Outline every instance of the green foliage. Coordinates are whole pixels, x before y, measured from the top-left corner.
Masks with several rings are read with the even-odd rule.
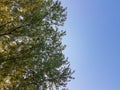
[[[61,87],[62,86],[66,86],[67,82],[71,79],[74,79],[71,76],[73,72],[71,71],[69,62],[68,61],[65,57],[63,53],[65,46],[66,45],[62,45],[62,38],[65,34],[65,32],[63,31],[58,30],[59,26],[63,26],[65,19],[66,21],[66,10],[67,9],[62,6],[60,1],[48,0],[1,0],[0,3],[0,56],[0,89],[7,90],[5,89],[14,90],[47,90],[48,87],[50,90]]]

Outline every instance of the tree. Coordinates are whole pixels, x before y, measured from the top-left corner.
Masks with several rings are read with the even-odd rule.
[[[46,89],[52,90],[56,88],[57,89],[62,86],[66,86],[67,82],[74,78],[71,76],[73,72],[70,68],[70,64],[67,58],[64,56],[63,51],[65,47],[66,46],[62,44],[62,38],[65,34],[65,31],[59,30],[59,26],[63,26],[64,22],[66,19],[66,10],[67,9],[62,6],[60,1],[48,0],[1,0],[0,3],[0,56],[0,89],[7,90],[5,89],[16,90],[48,90]]]

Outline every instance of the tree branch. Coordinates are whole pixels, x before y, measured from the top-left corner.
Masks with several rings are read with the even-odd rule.
[[[4,33],[0,33],[0,36],[8,35],[11,34],[21,28],[27,26],[31,24],[26,24],[24,25],[20,25],[20,26],[13,28],[10,32],[10,29],[8,30],[9,32]]]

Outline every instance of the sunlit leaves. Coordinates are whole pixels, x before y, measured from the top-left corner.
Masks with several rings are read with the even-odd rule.
[[[57,88],[61,86],[65,86],[68,81],[73,78],[71,76],[72,72],[69,66],[69,62],[68,61],[65,57],[63,53],[63,51],[65,47],[66,46],[62,44],[62,38],[65,34],[65,32],[60,30],[59,31],[59,26],[63,26],[65,19],[66,21],[66,8],[63,7],[59,1],[47,0],[1,0],[0,3],[0,89],[5,89],[16,90],[20,89],[21,90],[46,90],[46,88],[53,89]]]

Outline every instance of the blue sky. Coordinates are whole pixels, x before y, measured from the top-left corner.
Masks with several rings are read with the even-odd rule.
[[[71,81],[68,85],[69,89],[70,90],[120,90],[120,0],[61,0],[64,6],[68,7],[68,18],[65,24],[64,28],[67,32],[67,34],[64,38],[64,43],[68,45],[65,51],[66,56],[68,56],[71,63],[71,68],[75,70],[76,71],[74,75],[76,79]]]

